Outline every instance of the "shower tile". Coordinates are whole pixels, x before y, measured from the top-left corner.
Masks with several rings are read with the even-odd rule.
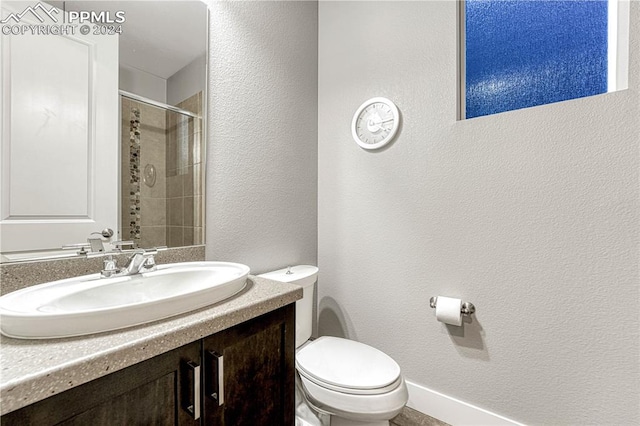
[[[200,114],[200,110],[201,110],[199,101],[198,94],[196,94],[179,103],[179,107],[188,111],[192,112],[196,114]]]
[[[188,245],[194,245],[194,228],[192,227],[184,227],[183,230],[183,245],[187,246]]]
[[[196,197],[184,197],[184,218],[183,225],[189,227],[195,226]]]
[[[121,197],[120,215],[121,221],[121,226],[122,228],[126,227],[130,228],[130,223],[128,219],[129,211],[130,207],[129,194],[124,192],[127,188],[124,188]],[[125,233],[123,232],[122,236],[118,239],[129,239],[129,232]]]
[[[143,197],[141,201],[141,222],[142,226],[165,226],[167,222],[166,214],[167,212],[166,199],[161,199],[145,198]]]
[[[196,94],[188,99],[187,101],[189,104],[189,110],[197,114],[200,114],[200,109],[201,111],[198,95]]]
[[[166,114],[165,110],[159,108],[144,104],[140,104],[141,116],[141,120],[147,128],[153,128],[164,133],[166,125]]]
[[[192,166],[182,169],[183,183],[183,194],[185,197],[194,195],[194,170]]]
[[[170,111],[166,111],[166,128],[167,132],[171,132],[175,130],[175,128],[177,121],[176,117],[176,113]]]
[[[183,191],[184,183],[184,175],[180,174],[178,170],[175,170],[170,176],[166,178],[166,192],[167,198],[173,198],[182,197],[184,193]]]
[[[178,174],[178,169],[174,168],[171,168],[167,167],[166,176],[167,178],[177,176]]]
[[[150,135],[148,139],[144,133],[143,135],[141,161],[147,163],[153,162],[157,165],[161,164],[163,168],[165,167],[166,155],[166,149],[165,136],[156,134]]]
[[[169,247],[178,247],[183,246],[183,228],[178,226],[169,226],[167,229],[167,235],[166,242]]]
[[[161,134],[154,130],[146,130],[144,125],[141,130],[140,158],[140,162],[142,169],[148,164],[152,164],[157,168],[162,166],[163,170],[166,166],[166,137],[164,133]]]
[[[194,117],[185,117],[186,129],[186,136],[190,136],[196,131],[198,127],[197,123],[199,119],[200,118]]]
[[[165,151],[166,159],[166,170],[173,170],[177,169],[178,160],[177,151],[177,139],[175,133],[167,134],[166,145],[166,153]]]
[[[122,229],[120,235],[117,236],[117,240],[123,241],[127,240],[130,234],[131,229],[130,227],[123,224],[122,227]]]
[[[189,158],[189,142],[188,127],[188,123],[183,119],[178,125],[176,135],[176,148],[175,166],[178,168],[182,168],[188,166]]]
[[[142,145],[153,150],[158,149],[164,152],[166,144],[166,132],[164,128],[159,128],[148,126],[147,123],[141,122],[142,132],[143,132],[142,139]]]
[[[167,224],[171,226],[183,226],[183,198],[168,198],[167,201]]]
[[[151,248],[156,247],[168,245],[167,244],[166,226],[141,226],[141,236],[139,244],[139,247],[144,248]]]

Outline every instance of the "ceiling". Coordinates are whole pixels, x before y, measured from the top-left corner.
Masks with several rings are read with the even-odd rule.
[[[166,79],[204,53],[206,49],[207,27],[207,5],[199,1],[165,1],[161,0],[147,1],[101,1],[79,0],[80,1],[49,2],[61,8],[63,3],[66,10],[108,12],[114,17],[116,11],[124,11],[126,20],[122,25],[122,33],[120,37],[119,59],[121,63],[157,76]]]

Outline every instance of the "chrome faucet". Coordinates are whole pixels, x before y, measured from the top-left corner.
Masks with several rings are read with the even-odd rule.
[[[105,267],[101,272],[102,277],[112,277],[129,276],[147,272],[155,271],[157,268],[154,256],[160,251],[167,250],[166,246],[149,249],[136,249],[129,251],[108,252],[102,255],[107,257],[104,262]],[[113,260],[113,255],[118,253],[132,253],[125,266],[121,268],[118,268],[114,259]],[[86,257],[95,257],[90,254]]]
[[[104,230],[102,233],[92,233],[86,243],[74,244],[63,246],[64,249],[79,249],[78,254],[88,258],[103,257],[103,268],[101,271],[101,277],[111,277],[128,276],[146,272],[155,271],[157,268],[154,256],[160,251],[167,250],[166,246],[159,247],[151,249],[143,249],[123,250],[122,247],[127,245],[134,246],[133,241],[115,241],[110,243],[114,248],[109,251],[105,250],[102,237],[109,241],[110,237],[114,234],[112,230]],[[131,254],[124,267],[118,268],[114,254]],[[94,234],[100,235],[101,237],[93,237]]]
[[[154,256],[159,251],[156,249],[149,250],[139,249],[135,249],[126,264],[123,268],[122,267],[116,275],[132,275],[144,272],[148,272],[156,270],[156,266]]]

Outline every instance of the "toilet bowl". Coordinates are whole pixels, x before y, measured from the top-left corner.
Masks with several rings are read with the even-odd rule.
[[[388,425],[388,420],[398,415],[405,405],[408,397],[406,385],[400,373],[400,369],[396,362],[384,353],[368,345],[345,339],[334,337],[320,337],[302,348],[296,354],[296,367],[309,402],[318,409],[342,418],[362,423]],[[332,426],[336,424],[336,420],[332,419]]]
[[[372,426],[389,425],[389,420],[401,412],[408,399],[407,388],[398,365],[393,359],[381,351],[366,344],[338,337],[323,336],[310,341],[313,315],[313,288],[317,278],[318,267],[301,265],[264,274],[259,276],[269,279],[297,284],[303,286],[303,298],[296,302],[296,360],[297,380],[303,391],[305,402],[317,412],[330,415],[330,426],[345,426],[349,425]],[[314,424],[307,421],[296,421],[300,424]]]

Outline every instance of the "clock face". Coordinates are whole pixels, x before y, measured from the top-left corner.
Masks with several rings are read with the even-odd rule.
[[[366,149],[376,149],[383,146],[392,140],[396,133],[399,125],[399,115],[397,107],[389,100],[385,98],[372,98],[361,105],[355,113],[352,124],[352,135],[355,141],[362,147]]]

